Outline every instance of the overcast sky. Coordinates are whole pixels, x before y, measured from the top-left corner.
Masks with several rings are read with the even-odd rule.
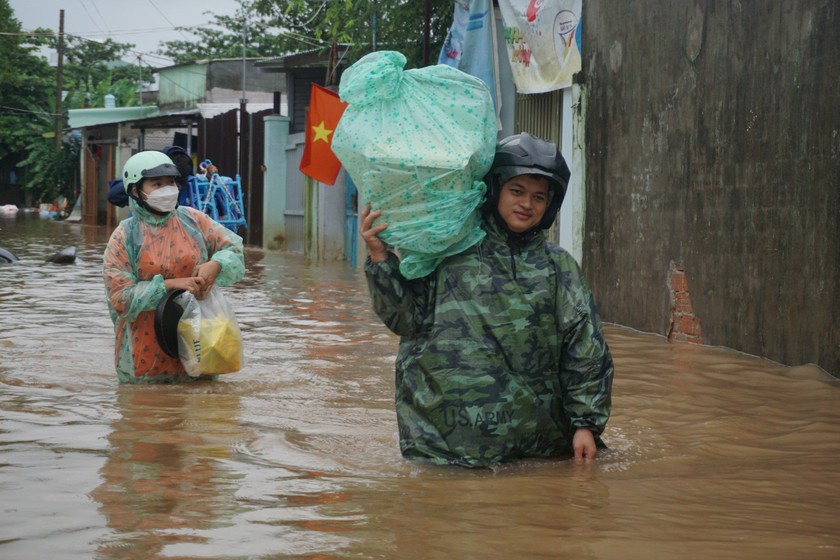
[[[207,11],[222,15],[234,15],[239,5],[238,0],[10,0],[10,4],[16,18],[24,30],[31,30],[40,27],[47,27],[57,31],[59,27],[60,10],[64,9],[64,29],[66,33],[99,40],[110,38],[117,42],[134,44],[146,63],[157,67],[170,65],[171,61],[154,54],[161,41],[191,39],[192,35],[174,30],[176,26],[196,26],[208,20]],[[131,53],[125,61],[136,62],[136,54]]]

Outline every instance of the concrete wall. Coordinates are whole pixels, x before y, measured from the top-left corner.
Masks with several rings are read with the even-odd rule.
[[[314,260],[341,260],[345,258],[345,202],[346,184],[344,170],[340,172],[334,186],[311,181],[298,170],[305,144],[305,133],[288,134],[282,139],[266,127],[265,144],[273,150],[283,150],[283,178],[266,177],[265,189],[266,193],[264,222],[278,225],[278,227],[265,225],[263,246],[268,249],[300,253]],[[274,158],[280,157],[280,151],[276,151]],[[283,119],[288,123],[289,117],[275,117]]]
[[[726,346],[788,364],[815,363],[840,376],[840,163],[840,2],[817,0],[738,2],[669,0],[633,2],[583,1],[583,81],[587,204],[583,264],[605,320],[682,339]]]
[[[345,195],[346,189],[345,171],[342,169],[332,186],[318,182],[318,207],[319,211],[318,228],[318,258],[322,260],[345,260],[346,210],[346,199]]]

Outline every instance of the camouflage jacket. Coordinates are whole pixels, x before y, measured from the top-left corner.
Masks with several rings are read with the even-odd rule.
[[[613,364],[593,299],[575,260],[563,249],[547,244],[541,231],[527,241],[508,239],[491,219],[483,224],[488,234],[482,242],[460,254],[448,258],[426,278],[408,281],[399,273],[397,256],[392,255],[383,263],[366,262],[366,275],[375,311],[391,331],[402,337],[396,362],[396,407],[402,454],[409,459],[427,459],[437,463],[479,467],[523,457],[565,456],[571,453],[571,436],[577,427],[586,427],[599,437],[610,415]]]

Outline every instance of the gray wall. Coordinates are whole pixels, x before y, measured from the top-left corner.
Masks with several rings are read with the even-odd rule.
[[[299,167],[305,145],[305,135],[303,132],[289,135],[287,147],[287,175],[285,191],[286,202],[285,213],[285,226],[286,230],[285,243],[285,251],[303,254],[304,250],[305,231],[304,208],[304,198],[305,176],[299,171]]]
[[[840,3],[833,0],[789,0],[748,2],[703,0],[640,1],[584,0],[582,81],[587,98],[585,115],[587,212],[583,264],[605,320],[666,335],[672,319],[669,267],[684,267],[694,313],[700,321],[704,343],[726,346],[788,364],[815,363],[840,376],[840,218]]]
[[[305,143],[305,133],[290,134],[286,146],[287,170],[285,188],[285,242],[284,247],[286,251],[306,254],[306,224],[305,215],[306,209],[305,198],[306,178],[299,170]],[[318,183],[317,202],[318,214],[315,218],[317,233],[317,255],[307,255],[320,260],[344,260],[345,226],[345,195],[346,187],[344,171],[341,171],[333,186]]]

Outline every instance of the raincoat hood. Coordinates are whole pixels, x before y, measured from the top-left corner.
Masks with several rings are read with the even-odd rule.
[[[160,226],[169,221],[174,214],[174,211],[166,214],[156,214],[143,207],[134,197],[129,197],[129,207],[133,215],[137,217],[138,220],[152,226]]]

